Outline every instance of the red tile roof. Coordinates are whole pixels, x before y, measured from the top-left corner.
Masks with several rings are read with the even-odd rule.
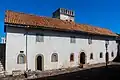
[[[5,19],[5,23],[18,24],[29,25],[33,25],[29,27],[37,27],[35,26],[40,27],[55,28],[59,30],[59,29],[64,30],[72,30],[70,31],[74,30],[78,31],[87,32],[93,34],[105,35],[112,36],[117,36],[116,34],[109,30],[108,29],[96,27],[88,25],[82,24],[78,24],[74,22],[70,22],[54,18],[51,18],[39,16],[27,14],[17,12],[9,11],[10,10],[6,11]]]

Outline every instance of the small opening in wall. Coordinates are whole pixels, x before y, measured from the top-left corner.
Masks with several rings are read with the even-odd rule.
[[[103,53],[101,51],[100,56],[100,58],[103,58]]]
[[[72,20],[69,21],[72,22]]]
[[[112,51],[111,56],[114,57],[114,53]]]
[[[24,51],[20,51],[20,53],[24,53]]]
[[[71,15],[73,15],[73,10],[72,13]]]
[[[74,60],[74,54],[73,52],[70,56],[70,62],[73,62]]]
[[[90,59],[93,59],[93,53],[90,54]]]
[[[72,15],[72,12],[70,10],[70,15]]]

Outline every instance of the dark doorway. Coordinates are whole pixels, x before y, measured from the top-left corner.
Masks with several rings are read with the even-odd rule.
[[[109,53],[107,51],[106,56],[106,61],[108,64],[109,60]]]
[[[42,65],[43,67],[42,62],[42,56],[38,56],[37,59],[37,70],[42,70]]]
[[[85,53],[83,51],[80,55],[80,64],[85,64]]]

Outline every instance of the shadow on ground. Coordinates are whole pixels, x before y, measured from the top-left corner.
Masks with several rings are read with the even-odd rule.
[[[64,74],[55,76],[42,78],[38,79],[34,79],[37,80],[119,80],[120,78],[120,65],[109,65],[108,68],[104,67],[92,68],[93,69],[84,70],[76,72]]]
[[[118,56],[112,61],[115,62],[120,62],[120,55],[116,55]]]

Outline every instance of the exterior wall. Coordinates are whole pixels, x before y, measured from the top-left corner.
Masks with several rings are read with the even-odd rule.
[[[25,34],[20,34],[14,33],[16,34],[12,33],[6,33],[6,39],[7,37],[6,42],[6,71],[7,71],[11,73],[12,70],[25,70],[25,65],[27,64],[17,64],[17,57],[20,53],[20,51],[25,51],[25,38],[22,36]]]
[[[74,17],[68,16],[69,15],[60,14],[60,19],[62,20],[66,20],[70,21],[70,20],[74,21]]]
[[[80,53],[83,52],[85,53],[86,57],[86,63],[89,64],[104,63],[105,61],[105,55],[106,51],[105,46],[105,40],[94,39],[92,40],[92,44],[88,44],[88,40],[86,36],[80,35],[76,35],[76,43],[70,43],[70,36],[75,34],[71,33],[68,33],[60,32],[38,30],[36,31],[30,31],[28,35],[27,36],[27,45],[28,63],[28,68],[32,70],[36,70],[36,56],[39,55],[43,55],[44,57],[44,66],[43,64],[44,70],[54,69],[71,67],[76,66],[78,66],[80,62]],[[17,57],[19,53],[20,55],[20,51],[24,51],[24,54],[26,54],[26,35],[24,35],[25,31],[21,29],[8,29],[6,34],[7,38],[6,43],[6,71],[10,72],[13,70],[25,70],[26,64],[17,64]],[[109,61],[111,61],[116,57],[117,53],[117,44],[115,40],[111,40],[110,39],[108,48],[109,56]],[[35,34],[39,32],[44,34],[44,42],[36,42],[36,36]],[[51,57],[52,53],[58,53],[58,62],[51,62]],[[74,53],[74,62],[70,62],[70,54],[73,53]],[[93,60],[90,60],[90,53],[93,53]],[[103,58],[100,59],[100,52],[103,52]],[[111,52],[113,51],[114,53],[114,57],[111,57]],[[13,32],[15,31],[19,31],[19,33]]]
[[[3,45],[6,41],[5,37],[1,37],[1,43],[3,43]]]

